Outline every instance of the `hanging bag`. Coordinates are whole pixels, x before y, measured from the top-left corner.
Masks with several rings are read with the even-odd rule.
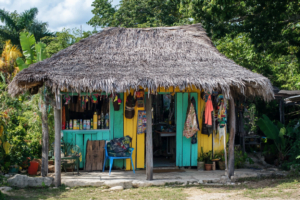
[[[128,119],[132,119],[134,117],[135,113],[135,103],[136,103],[134,98],[130,93],[127,97],[126,101],[125,110],[125,117]]]
[[[189,96],[189,101],[188,105],[187,115],[183,132],[183,134],[186,138],[190,138],[198,131],[199,131],[198,125],[196,117],[196,114],[194,106],[191,102]]]

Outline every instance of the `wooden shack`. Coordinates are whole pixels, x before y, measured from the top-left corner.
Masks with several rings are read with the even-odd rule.
[[[173,167],[192,167],[197,165],[197,159],[202,149],[206,152],[211,150],[218,151],[224,148],[224,136],[220,137],[216,127],[213,134],[202,134],[203,113],[206,105],[202,93],[211,94],[216,93],[223,96],[225,101],[229,100],[227,106],[229,116],[227,129],[230,133],[229,140],[229,177],[233,175],[235,122],[234,99],[238,97],[258,96],[268,101],[274,98],[271,84],[268,78],[244,68],[238,65],[220,53],[215,47],[200,24],[186,26],[147,28],[107,28],[61,51],[44,61],[34,64],[17,74],[9,86],[9,93],[15,96],[28,90],[34,95],[41,87],[45,86],[55,105],[55,145],[60,146],[61,132],[65,141],[72,142],[80,146],[85,152],[87,140],[109,140],[129,135],[132,139],[131,146],[135,149],[133,153],[134,168],[147,169],[147,179],[151,180],[153,165],[157,160],[155,156],[173,160]],[[92,95],[96,96],[99,102],[101,97],[106,99],[106,107],[109,120],[109,125],[104,128],[85,130],[65,128],[62,130],[62,109],[67,106],[69,110],[75,108],[70,108],[65,99],[76,97],[84,98],[88,101],[92,101]],[[191,138],[183,137],[183,132],[189,104],[191,98],[194,98],[200,129],[196,134],[198,142],[191,144]],[[101,109],[89,110],[84,104],[83,113],[87,112],[85,116],[75,115],[73,110],[66,121],[72,119],[92,119],[94,111],[101,117]],[[133,107],[135,117],[129,118],[125,115],[128,98],[134,98],[138,94],[140,99]],[[147,124],[144,133],[138,132],[139,113],[142,109],[146,111]],[[115,162],[114,167],[119,168],[131,169],[130,160]],[[121,101],[119,110],[115,109],[113,104],[116,96]],[[56,184],[60,185],[60,174],[59,167],[57,167],[56,180]],[[154,152],[152,148],[156,148],[156,143],[164,147]],[[157,134],[161,136],[160,141],[153,141]],[[84,168],[85,157],[79,167]],[[164,110],[165,106],[169,108],[168,112]],[[58,164],[61,157],[57,156]],[[219,112],[214,107],[215,113]],[[59,152],[59,147],[55,149]]]

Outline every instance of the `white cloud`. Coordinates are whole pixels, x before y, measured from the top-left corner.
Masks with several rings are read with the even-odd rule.
[[[94,0],[0,0],[0,8],[11,12],[15,10],[19,13],[34,7],[37,7],[39,11],[37,18],[39,21],[48,22],[50,31],[60,31],[64,28],[73,28],[82,26],[83,30],[87,31],[88,30],[93,30],[93,28],[85,23],[90,20],[93,16],[91,11],[93,8],[91,5]],[[112,4],[116,6],[119,2],[119,0],[113,0]]]

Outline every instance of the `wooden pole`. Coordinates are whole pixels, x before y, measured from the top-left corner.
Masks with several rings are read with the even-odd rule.
[[[229,146],[229,153],[228,170],[228,177],[231,178],[234,174],[234,149],[236,126],[235,106],[234,100],[232,97],[229,101],[229,113],[230,117],[229,122],[230,131]]]
[[[283,125],[285,123],[284,114],[284,101],[285,100],[281,99],[279,101],[279,109],[280,117],[280,121]]]
[[[151,110],[152,106],[152,95],[150,94],[148,94],[148,99],[146,99],[146,116],[147,120],[146,137],[146,180],[153,180],[153,157],[152,132],[152,114]],[[149,91],[150,93],[150,90]]]
[[[61,185],[61,113],[59,108],[58,110],[56,106],[54,109],[55,131],[55,151],[55,186],[57,187]]]
[[[214,111],[211,112],[212,118],[212,125],[213,129],[212,138],[212,160],[214,157],[214,139],[215,127],[214,112]]]
[[[224,152],[225,156],[224,154],[225,160],[225,176],[228,176],[228,165],[227,158],[226,143],[227,136],[227,132],[226,128],[227,130],[227,125],[225,125],[224,129],[225,129],[223,138],[224,144]]]
[[[48,156],[49,138],[48,120],[47,111],[47,105],[43,98],[43,92],[41,95],[41,106],[42,124],[42,141],[43,139],[42,146],[42,158],[41,175],[44,177],[46,177],[48,173]]]

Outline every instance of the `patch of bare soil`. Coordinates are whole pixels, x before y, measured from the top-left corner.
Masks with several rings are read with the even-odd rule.
[[[188,195],[187,199],[190,200],[201,200],[199,199],[207,200],[217,200],[221,199],[222,200],[233,200],[237,199],[238,200],[242,199],[240,193],[242,192],[238,191],[226,190],[223,188],[212,188],[214,189],[207,188],[203,189],[199,188],[188,188],[183,191]],[[246,200],[252,198],[243,198]]]
[[[216,200],[220,199],[225,200],[242,200],[257,199],[272,200],[295,199],[300,199],[300,183],[298,177],[294,179],[293,178],[281,179],[268,179],[241,181],[235,185],[225,186],[217,186],[203,185],[199,187],[194,187],[186,188],[182,191],[188,195],[187,200],[197,200],[201,199],[206,200]]]

